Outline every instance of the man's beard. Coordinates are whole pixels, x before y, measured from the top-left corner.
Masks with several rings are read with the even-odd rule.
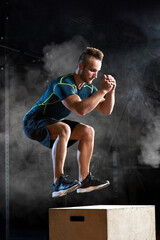
[[[93,78],[86,78],[83,73],[83,70],[81,70],[80,75],[81,80],[84,82],[90,82],[93,83],[91,82],[95,79]]]

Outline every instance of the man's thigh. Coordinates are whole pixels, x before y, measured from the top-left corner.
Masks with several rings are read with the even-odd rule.
[[[64,121],[59,122],[49,125],[46,126],[46,127],[49,131],[51,138],[51,139],[55,140],[57,137],[62,131],[66,126],[67,124],[67,128],[69,126],[71,131],[71,135],[73,131],[78,124],[79,126],[79,122],[68,120],[62,120]]]
[[[94,130],[91,126],[81,123],[79,123],[74,129],[71,134],[70,140],[80,140],[88,134],[92,132],[93,134]]]
[[[61,132],[64,127],[65,123],[59,122],[52,124],[46,126],[46,127],[49,131],[51,140],[52,138],[54,141]]]

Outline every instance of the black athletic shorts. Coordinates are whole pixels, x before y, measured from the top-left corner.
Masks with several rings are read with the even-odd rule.
[[[59,122],[58,120],[52,118],[39,120],[32,118],[28,119],[24,119],[23,124],[23,130],[27,137],[33,140],[37,140],[39,142],[43,145],[51,149],[55,140],[51,140],[49,130],[45,127],[48,125],[53,124]],[[79,124],[79,122],[68,120],[63,120],[60,122],[63,122],[70,126],[72,132],[75,127],[75,126]],[[74,144],[77,140],[69,140],[68,145],[68,147]]]

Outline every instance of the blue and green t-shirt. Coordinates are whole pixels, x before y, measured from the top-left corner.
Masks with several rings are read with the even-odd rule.
[[[30,118],[33,117],[37,119],[52,118],[56,118],[54,119],[60,120],[68,116],[71,112],[70,110],[63,105],[61,101],[69,96],[77,94],[82,100],[89,97],[96,92],[97,92],[97,88],[91,84],[89,84],[85,83],[81,89],[81,90],[78,89],[75,83],[74,76],[73,78],[73,73],[72,73],[65,76],[58,77],[58,78],[50,83],[47,90],[46,91],[25,116],[24,119]]]

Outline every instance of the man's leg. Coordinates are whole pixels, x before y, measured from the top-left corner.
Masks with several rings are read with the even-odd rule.
[[[90,163],[93,151],[94,143],[94,129],[91,127],[87,125],[80,123],[74,129],[71,135],[70,140],[79,140],[78,148],[77,153],[77,157],[79,168],[79,181],[83,181],[87,176],[89,173],[89,171]]]
[[[74,129],[71,135],[70,139],[78,139],[79,141],[78,149],[77,154],[78,161],[79,167],[79,179],[81,183],[81,186],[77,189],[77,193],[82,193],[89,192],[94,190],[98,190],[106,187],[110,185],[109,181],[107,180],[104,181],[94,178],[90,172],[89,173],[89,168],[93,150],[94,144],[94,129],[91,127],[87,125],[82,124],[78,124]]]
[[[48,129],[50,133],[50,138],[55,141],[52,148],[52,154],[53,166],[54,180],[54,184],[56,184],[59,178],[64,172],[64,165],[67,152],[67,147],[68,141],[70,137],[71,132],[70,128],[67,124],[60,122],[50,125],[45,126],[48,128]]]
[[[53,188],[52,197],[59,197],[65,195],[69,192],[71,192],[75,190],[81,185],[79,181],[75,180],[76,181],[69,182],[64,174],[64,166],[67,150],[67,146],[68,142],[71,132],[70,126],[66,124],[61,122],[56,123],[51,125],[47,125],[47,127],[50,133],[50,138],[54,140],[55,140],[52,150],[53,167],[54,175],[54,181]]]

